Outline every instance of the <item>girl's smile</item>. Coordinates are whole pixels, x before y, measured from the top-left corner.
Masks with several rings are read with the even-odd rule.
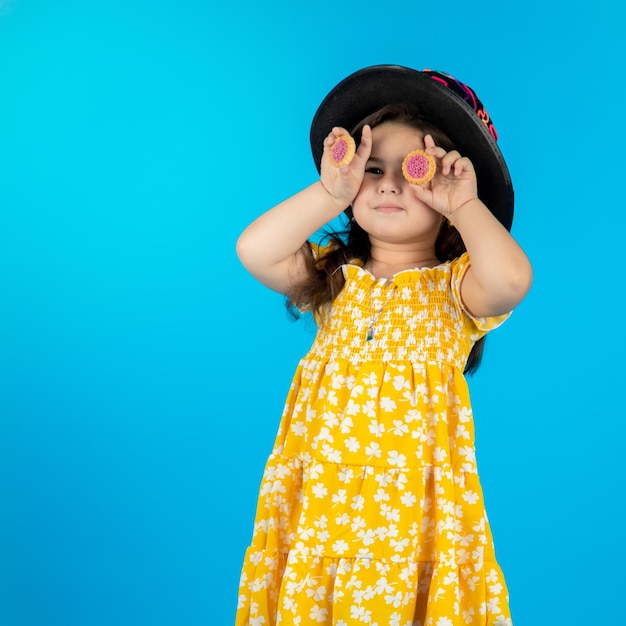
[[[402,207],[395,204],[384,203],[377,206],[376,205],[375,210],[382,212],[388,213],[399,212],[403,211]]]

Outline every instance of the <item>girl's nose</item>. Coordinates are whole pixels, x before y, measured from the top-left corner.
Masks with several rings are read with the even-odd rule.
[[[400,190],[400,183],[397,177],[394,173],[385,173],[385,175],[380,179],[379,184],[379,192],[384,193],[398,193]]]

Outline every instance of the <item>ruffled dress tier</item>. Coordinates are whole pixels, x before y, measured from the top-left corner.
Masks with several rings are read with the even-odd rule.
[[[343,626],[507,626],[511,624],[505,580],[496,559],[476,466],[472,409],[463,370],[473,343],[508,317],[473,319],[462,307],[459,286],[470,259],[466,255],[436,267],[402,271],[389,281],[379,280],[357,264],[342,266],[347,283],[332,305],[318,320],[318,333],[308,354],[300,361],[289,392],[276,441],[267,464],[261,486],[252,543],[247,550],[242,572],[236,626],[283,626],[319,624]]]

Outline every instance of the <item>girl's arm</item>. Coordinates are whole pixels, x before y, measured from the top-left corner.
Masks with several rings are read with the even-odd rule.
[[[466,273],[461,284],[461,296],[466,307],[475,317],[484,317],[500,315],[513,310],[522,300],[530,288],[532,281],[532,268],[528,257],[509,233],[480,200],[477,198],[468,202],[454,212],[448,219],[459,232],[467,249],[471,264]]]
[[[529,259],[518,244],[478,197],[476,177],[471,161],[455,151],[448,152],[436,146],[431,136],[427,134],[424,139],[427,151],[440,161],[440,166],[430,186],[415,186],[416,195],[435,210],[445,216],[459,232],[467,249],[471,264],[464,277],[461,286],[461,296],[466,307],[476,317],[496,316],[509,312],[519,304],[530,288],[532,281],[532,269]]]
[[[287,199],[260,216],[245,229],[238,239],[236,248],[239,259],[248,271],[263,284],[279,293],[286,294],[292,286],[303,280],[306,274],[305,254],[309,254],[306,242],[309,237],[325,224],[341,213],[343,209],[335,203],[320,181],[318,181]]]
[[[266,286],[283,294],[288,293],[292,286],[302,281],[306,274],[305,255],[309,253],[305,243],[311,235],[342,212],[351,204],[361,185],[365,164],[371,151],[371,130],[367,126],[363,132],[361,143],[351,163],[339,168],[330,165],[328,157],[329,149],[337,136],[347,132],[343,129],[335,127],[324,142],[324,154],[322,158],[320,180],[280,203],[259,217],[246,228],[237,241],[237,253],[242,263],[250,273]]]

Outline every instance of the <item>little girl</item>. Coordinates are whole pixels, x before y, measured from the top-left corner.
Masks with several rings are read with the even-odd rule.
[[[495,555],[475,462],[472,411],[464,373],[478,367],[484,334],[502,323],[531,287],[531,266],[525,254],[510,235],[514,198],[507,168],[497,145],[495,128],[475,92],[448,75],[393,66],[375,66],[356,72],[336,86],[321,104],[312,124],[311,143],[321,179],[260,216],[242,234],[236,247],[242,263],[260,282],[287,296],[292,307],[313,312],[319,328],[314,343],[297,368],[262,483],[252,544],[247,550],[242,575],[236,624],[259,626],[319,624],[397,626],[511,625],[506,585]],[[421,149],[437,169],[426,184],[409,183],[402,170],[406,155]],[[309,242],[309,237],[345,210],[350,221],[346,235],[331,237],[323,247]],[[358,147],[350,162],[332,164],[333,148],[352,134]]]

